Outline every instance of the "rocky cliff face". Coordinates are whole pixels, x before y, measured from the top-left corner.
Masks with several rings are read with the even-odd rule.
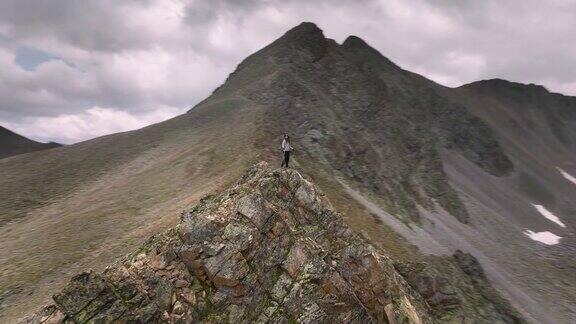
[[[220,194],[206,197],[191,211],[183,213],[181,224],[164,234],[153,238],[138,251],[102,273],[89,272],[78,275],[60,292],[53,296],[54,303],[26,320],[30,323],[83,322],[189,322],[202,320],[209,322],[354,322],[423,323],[429,322],[428,306],[395,269],[391,260],[351,231],[333,210],[318,189],[293,169],[271,170],[263,163],[251,168],[232,188]]]

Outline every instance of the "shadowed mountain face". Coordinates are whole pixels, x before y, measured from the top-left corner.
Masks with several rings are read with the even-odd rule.
[[[487,307],[501,314],[512,314],[504,303],[479,280],[471,280],[461,258],[450,257],[457,249],[472,254],[484,268],[481,277],[492,281],[529,321],[548,323],[576,321],[575,297],[574,231],[576,212],[576,180],[570,180],[576,173],[575,98],[552,94],[540,87],[522,85],[499,80],[483,81],[452,90],[398,67],[360,39],[351,35],[342,45],[325,38],[318,26],[305,22],[260,51],[248,57],[211,96],[182,116],[135,131],[102,137],[74,145],[0,161],[0,271],[6,274],[0,280],[0,307],[4,307],[4,318],[18,318],[44,302],[70,275],[89,267],[98,269],[142,243],[145,237],[175,224],[179,211],[194,204],[200,197],[231,182],[256,159],[279,164],[280,134],[288,132],[296,149],[292,163],[321,187],[336,210],[342,212],[345,222],[403,264],[396,267],[414,289],[423,288],[422,297],[441,308],[445,320],[468,316],[482,322],[493,322],[494,318],[482,316],[476,308]],[[444,273],[463,301],[457,307],[434,300],[437,291],[424,291],[422,272]],[[561,238],[552,246],[537,240],[548,233]],[[473,301],[493,300],[493,305]]]
[[[60,144],[52,142],[48,143],[40,143],[29,139],[15,133],[5,128],[0,126],[0,159],[11,156],[26,153],[62,146]]]

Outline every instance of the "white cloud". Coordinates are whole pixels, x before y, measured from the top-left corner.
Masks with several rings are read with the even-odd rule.
[[[144,114],[133,114],[123,111],[111,108],[93,107],[79,114],[65,114],[53,117],[33,117],[27,118],[21,123],[8,123],[6,127],[19,133],[25,133],[32,138],[48,140],[66,144],[88,139],[108,134],[133,130],[146,126],[152,123],[168,119],[175,116],[180,112],[168,107],[163,107]]]

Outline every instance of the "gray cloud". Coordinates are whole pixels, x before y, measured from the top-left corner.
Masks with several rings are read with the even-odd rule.
[[[521,82],[542,84],[554,91],[576,95],[576,44],[572,41],[576,26],[576,2],[557,0],[543,2],[535,0],[500,1],[410,0],[364,0],[360,1],[328,0],[311,1],[305,0],[280,1],[274,0],[191,0],[63,1],[3,0],[0,5],[0,123],[38,140],[54,140],[69,143],[109,133],[143,126],[181,113],[208,95],[244,57],[261,48],[301,21],[315,21],[328,36],[340,42],[350,34],[359,36],[401,66],[449,86],[455,86],[480,79],[499,77]],[[19,50],[23,47],[45,53],[48,59],[28,71],[16,63]]]
[[[149,2],[145,1],[130,0],[122,1],[104,0],[100,1],[56,0],[46,1],[24,0],[3,0],[0,4],[0,21],[13,26],[14,30],[9,39],[16,42],[41,38],[52,38],[62,42],[85,50],[114,52],[128,49],[148,47],[146,35],[139,34],[137,28],[126,23],[126,19],[131,10],[145,7]]]

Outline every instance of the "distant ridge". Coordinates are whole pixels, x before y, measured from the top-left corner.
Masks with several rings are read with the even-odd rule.
[[[63,145],[54,142],[44,143],[37,142],[15,133],[1,126],[0,127],[0,159],[20,154],[59,147]]]

